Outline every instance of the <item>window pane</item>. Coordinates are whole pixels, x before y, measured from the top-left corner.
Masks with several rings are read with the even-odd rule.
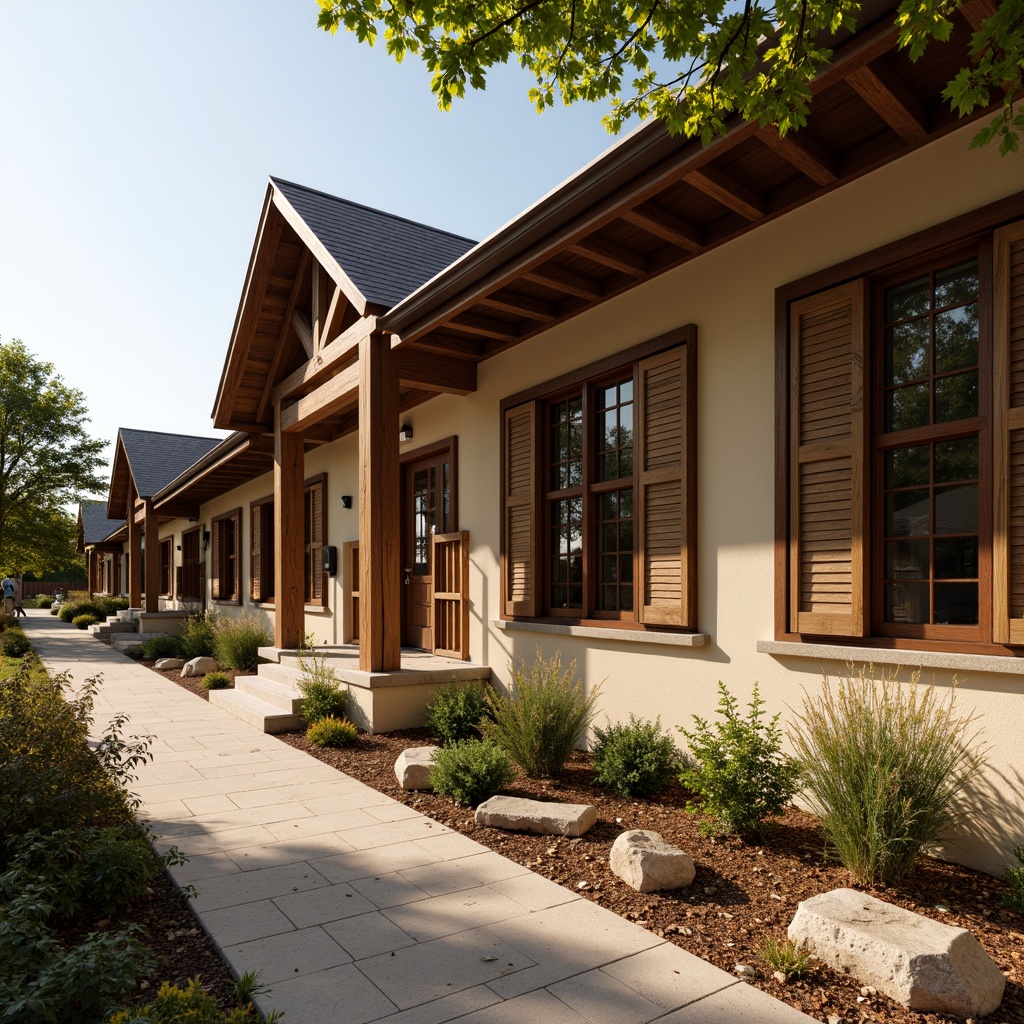
[[[978,623],[978,585],[974,583],[935,583],[935,610],[934,621],[938,624],[963,625],[974,625]]]
[[[906,383],[929,376],[930,325],[928,319],[923,319],[900,325],[889,330],[889,378],[887,383],[894,384]]]
[[[930,421],[929,384],[921,384],[900,388],[890,392],[887,398],[887,430],[894,431],[928,425]]]
[[[977,297],[979,290],[978,263],[976,259],[949,269],[936,274],[935,296],[937,308],[968,302]]]
[[[943,373],[977,365],[978,361],[978,304],[974,303],[938,314],[935,319],[935,373]]]
[[[551,489],[558,490],[579,486],[582,481],[583,432],[582,427],[582,398],[573,398],[566,401],[552,404],[549,410],[549,448],[550,466],[549,485]]]
[[[891,580],[914,579],[929,579],[929,540],[912,540],[890,541],[886,543],[886,577]]]
[[[978,532],[978,489],[976,485],[936,489],[935,496],[935,534],[972,534]]]
[[[978,416],[978,374],[976,370],[935,381],[935,414],[936,422],[948,422]]]
[[[617,480],[632,474],[632,408],[629,399],[622,397],[625,383],[597,389],[597,409],[594,421],[594,444],[597,455],[597,479],[601,481]]]
[[[886,486],[893,488],[927,485],[930,483],[930,445],[921,445],[886,452]]]
[[[918,624],[930,622],[929,597],[929,583],[894,582],[885,584],[886,621],[893,623],[909,623]]]
[[[631,489],[602,495],[598,504],[601,521],[599,525],[600,548],[598,553],[596,598],[598,610],[606,611],[626,610],[632,608],[632,521],[628,517],[628,510],[631,505]]]
[[[886,321],[891,323],[924,313],[930,308],[929,279],[925,277],[888,290]]]
[[[977,480],[979,473],[978,438],[973,437],[935,444],[935,482],[942,483]]]
[[[935,539],[935,576],[939,579],[976,579],[978,575],[978,537],[958,537],[954,538]]]
[[[885,531],[887,536],[893,537],[916,536],[930,534],[930,511],[929,490],[915,490],[889,494],[887,500],[887,514]]]

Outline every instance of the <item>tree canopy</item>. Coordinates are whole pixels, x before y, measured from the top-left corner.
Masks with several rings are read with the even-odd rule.
[[[343,26],[371,45],[382,32],[388,53],[400,62],[409,54],[420,56],[433,76],[432,89],[444,110],[470,86],[484,89],[487,69],[514,59],[536,78],[529,96],[539,111],[553,105],[557,94],[565,102],[611,100],[605,126],[616,133],[630,116],[661,118],[671,132],[699,136],[705,143],[723,131],[732,112],[763,125],[775,124],[782,134],[806,125],[811,99],[809,84],[831,58],[831,51],[816,42],[825,33],[854,28],[862,3],[843,0],[638,0],[320,0],[319,26],[333,33]],[[943,95],[962,117],[1002,99],[1002,110],[974,139],[978,146],[998,136],[1001,153],[1017,151],[1024,113],[1015,113],[1012,101],[1024,80],[1024,0],[1002,0],[973,35],[970,60],[947,85]],[[965,0],[903,0],[898,7],[899,44],[916,61],[928,45],[950,39],[953,13]]]
[[[88,422],[84,394],[66,385],[52,364],[38,359],[20,341],[0,342],[0,571],[41,573],[75,563],[76,521],[66,509],[86,494],[99,492],[105,485],[97,471],[103,466],[103,442],[89,436],[85,426]]]

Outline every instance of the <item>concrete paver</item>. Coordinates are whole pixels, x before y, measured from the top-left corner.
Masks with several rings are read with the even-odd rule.
[[[97,735],[116,712],[130,715],[129,733],[152,734],[152,763],[141,767],[135,788],[162,850],[175,844],[190,860],[170,870],[175,882],[196,887],[193,910],[236,973],[258,969],[270,990],[256,1000],[263,1011],[284,1010],[288,1024],[370,1024],[440,1024],[457,1019],[465,1024],[617,1024],[628,1021],[684,1024],[808,1024],[810,1018],[683,950],[268,735],[263,734],[44,611],[30,611],[25,630],[51,672],[68,671],[77,685],[98,672],[105,678],[94,708]]]

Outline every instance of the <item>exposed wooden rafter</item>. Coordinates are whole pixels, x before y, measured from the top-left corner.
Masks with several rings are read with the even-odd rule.
[[[292,309],[291,324],[306,354],[307,359],[313,359],[317,349],[314,333],[314,328],[305,312],[300,309]],[[317,277],[315,271],[313,277]]]
[[[759,138],[794,167],[819,185],[826,186],[834,184],[839,179],[834,158],[809,136],[806,129],[796,133],[791,132],[781,137],[776,126],[769,125],[759,131]]]
[[[847,80],[855,90],[890,126],[907,144],[916,145],[924,141],[928,134],[928,118],[926,110],[917,98],[888,66],[879,60],[852,71]]]
[[[479,304],[522,316],[529,319],[544,323],[550,322],[558,318],[558,312],[557,307],[551,303],[516,292],[503,291],[482,297]]]
[[[647,273],[648,268],[646,259],[639,254],[620,246],[607,242],[596,236],[592,236],[567,246],[568,251],[599,263],[612,269],[639,278]]]
[[[766,214],[764,200],[752,190],[709,164],[687,174],[684,179],[691,185],[723,205],[751,221],[762,219]]]
[[[984,20],[996,12],[996,6],[993,0],[966,0],[959,9],[974,31],[979,31]]]
[[[271,415],[271,391],[279,373],[286,348],[286,341],[289,331],[293,329],[292,322],[292,315],[295,310],[299,298],[305,288],[312,258],[308,250],[303,248],[283,319],[282,324],[270,365],[267,372],[263,390],[257,413],[257,420],[269,422]]]
[[[410,347],[395,350],[394,355],[396,373],[401,386],[414,388],[433,393],[449,393],[463,395],[473,393],[477,387],[477,366],[475,362]]]
[[[522,276],[525,280],[534,282],[566,294],[589,300],[596,300],[604,297],[600,283],[593,279],[551,264],[546,264],[525,272]]]
[[[464,313],[450,320],[448,325],[450,329],[504,341],[519,340],[520,333],[515,325],[508,322],[476,314]]]
[[[653,202],[649,202],[643,206],[624,211],[622,219],[641,228],[651,234],[688,251],[698,252],[704,245],[703,233],[693,225],[677,217],[666,209]]]

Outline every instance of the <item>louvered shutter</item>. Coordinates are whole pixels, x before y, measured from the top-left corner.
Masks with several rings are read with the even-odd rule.
[[[861,279],[793,303],[790,315],[790,606],[789,625],[792,632],[824,635],[865,636],[864,564],[866,547],[865,480],[866,471],[865,410],[866,288]]]
[[[998,643],[1024,644],[1024,220],[996,231],[994,238],[993,301],[994,439],[993,558],[993,639]]]
[[[537,495],[537,402],[529,402],[506,411],[504,424],[503,539],[504,559],[502,613],[507,616],[536,616],[539,612],[539,549]]]
[[[257,603],[262,601],[261,566],[262,542],[261,515],[262,505],[254,505],[251,509],[250,535],[251,545],[250,571],[251,575],[251,600]]]
[[[640,586],[639,621],[649,625],[669,625],[681,628],[693,628],[695,619],[692,546],[687,524],[688,488],[688,386],[687,347],[682,346],[641,361],[637,369],[637,401],[635,522]]]
[[[237,511],[231,518],[232,528],[232,552],[233,585],[232,596],[239,604],[243,604],[243,596],[241,590],[241,554],[242,550],[241,517],[241,512]]]
[[[311,603],[324,604],[324,575],[322,570],[323,526],[323,486],[318,482],[309,489],[310,523],[310,543],[309,548],[311,585],[310,590]]]
[[[221,598],[220,572],[221,538],[221,524],[218,520],[212,523],[211,532],[212,553],[211,560],[211,592],[213,601]]]

